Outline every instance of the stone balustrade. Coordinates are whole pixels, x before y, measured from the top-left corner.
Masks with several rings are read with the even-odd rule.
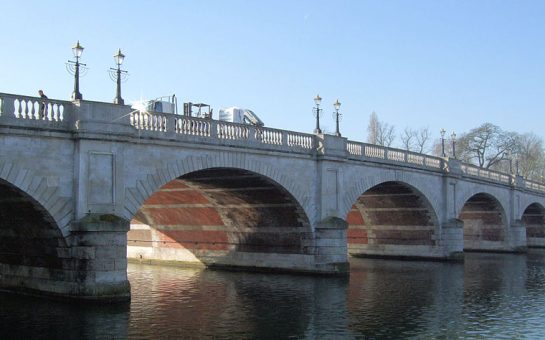
[[[49,99],[43,100],[38,97],[34,97],[0,93],[0,117],[4,120],[33,121],[39,121],[48,126],[63,126],[71,112],[72,107],[72,103],[68,101],[64,101]]]
[[[163,138],[172,139],[173,134],[178,141],[187,138],[203,138],[203,142],[215,142],[224,145],[259,147],[285,152],[302,153],[315,156],[319,140],[323,136],[276,129],[171,114],[133,110],[126,114],[126,123],[137,131],[150,137],[159,139]],[[62,129],[70,131],[78,128],[77,124],[69,124],[76,119],[72,117],[78,104],[73,102],[50,99],[43,101],[38,97],[34,97],[0,93],[0,125],[8,125]],[[345,141],[347,157],[351,160],[373,162],[420,168],[436,172],[449,171],[448,159],[392,148],[352,141]],[[545,184],[523,179],[518,184],[514,175],[486,169],[469,164],[461,164],[462,176],[472,177],[508,185],[520,186],[533,191],[545,192]],[[79,119],[87,112],[79,112]]]
[[[403,163],[409,166],[414,166],[440,171],[443,169],[442,165],[445,161],[443,158],[421,154],[399,149],[385,147],[371,144],[349,141],[347,143],[347,150],[351,159],[373,161],[382,161],[396,163]]]
[[[467,176],[482,178],[506,184],[511,184],[513,180],[512,179],[512,175],[500,172],[482,168],[473,165],[467,164],[462,164],[461,167],[463,174]]]

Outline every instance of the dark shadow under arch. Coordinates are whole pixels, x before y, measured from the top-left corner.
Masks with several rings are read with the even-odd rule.
[[[528,247],[534,247],[545,248],[545,208],[541,204],[537,203],[533,203],[528,206],[525,210],[523,214],[521,219],[526,228],[526,232],[527,242]]]
[[[469,198],[465,203],[458,218],[463,221],[464,237],[464,251],[486,251],[503,250],[506,230],[506,218],[500,203],[497,199],[490,195],[485,193],[478,193]]]
[[[197,262],[207,265],[222,263],[226,257],[244,262],[245,253],[274,254],[304,254],[308,253],[307,236],[311,232],[309,221],[302,208],[292,196],[277,183],[261,175],[249,171],[230,168],[212,168],[189,173],[166,184],[148,198],[136,213],[131,222],[131,229],[128,234],[129,258],[154,261]]]
[[[359,197],[352,207],[347,217],[347,221],[349,225],[348,234],[348,246],[349,254],[355,256],[402,257],[433,257],[430,247],[436,246],[436,234],[437,218],[430,203],[419,191],[407,184],[400,182],[391,181],[379,184],[368,190]]]
[[[15,186],[3,180],[0,180],[0,261],[1,265],[48,268],[48,270],[63,269],[63,261],[59,254],[66,254],[66,242],[61,232],[53,218],[38,202]]]

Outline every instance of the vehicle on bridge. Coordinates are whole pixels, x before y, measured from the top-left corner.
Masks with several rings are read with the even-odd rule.
[[[219,120],[224,121],[235,123],[245,124],[258,126],[261,127],[265,125],[256,114],[252,111],[248,109],[244,109],[235,107],[231,107],[226,109],[220,109],[219,114]]]
[[[132,108],[140,111],[149,112],[167,113],[172,114],[177,114],[177,99],[175,93],[171,96],[164,96],[160,97],[150,100],[143,100],[137,101],[132,104]]]

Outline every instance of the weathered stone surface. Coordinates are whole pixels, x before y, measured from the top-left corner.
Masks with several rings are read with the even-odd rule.
[[[188,125],[181,126],[179,116],[151,113],[157,119],[142,121],[126,106],[84,101],[72,102],[50,100],[62,107],[63,120],[32,119],[33,112],[15,112],[15,103],[37,103],[37,98],[0,93],[3,108],[0,123],[0,288],[24,289],[85,298],[127,298],[129,293],[124,248],[134,259],[163,261],[180,260],[216,265],[338,273],[347,270],[347,243],[351,254],[361,254],[445,258],[464,249],[504,251],[518,251],[527,246],[545,246],[543,211],[545,204],[545,188],[542,184],[526,182],[523,178],[474,168],[452,159],[444,159],[350,141],[337,136],[305,134],[265,128],[245,127],[184,117]],[[138,228],[129,232],[129,220],[148,229]],[[452,227],[451,221],[459,220],[464,228]]]

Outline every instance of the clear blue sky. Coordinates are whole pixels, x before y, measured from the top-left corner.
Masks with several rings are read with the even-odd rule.
[[[72,57],[71,48],[78,39],[85,48],[81,61],[90,67],[80,86],[84,99],[110,102],[115,96],[115,84],[108,78],[107,69],[114,66],[112,55],[120,48],[127,55],[123,68],[129,71],[131,77],[123,85],[123,98],[127,101],[176,94],[180,101],[207,102],[217,111],[221,107],[237,106],[253,109],[267,126],[311,133],[315,124],[312,112],[313,98],[318,92],[323,99],[322,127],[333,132],[332,103],[338,98],[342,104],[341,134],[352,140],[364,141],[370,113],[376,111],[380,120],[396,126],[397,133],[406,128],[430,127],[436,139],[441,128],[462,133],[487,121],[516,132],[533,132],[545,139],[545,1],[456,0],[348,1],[233,1],[1,1],[2,42],[0,52],[0,92],[35,95],[41,87],[50,98],[69,99],[73,85],[72,77],[65,71],[65,62]]]

